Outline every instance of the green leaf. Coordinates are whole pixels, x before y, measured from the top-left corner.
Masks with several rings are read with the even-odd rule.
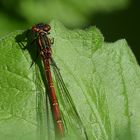
[[[51,35],[55,40],[53,47],[53,56],[59,68],[64,81],[69,92],[75,107],[83,124],[89,140],[125,140],[123,139],[132,140],[138,140],[140,136],[139,132],[140,128],[139,126],[140,122],[139,116],[140,116],[139,102],[140,98],[139,91],[140,93],[140,69],[133,54],[127,44],[125,40],[120,40],[114,43],[105,43],[103,37],[99,30],[95,27],[85,30],[69,30],[59,23],[55,21],[51,23],[52,30],[51,31]],[[23,50],[17,41],[17,37],[22,36],[23,31],[17,31],[6,36],[0,39],[0,117],[0,139],[9,140],[45,140],[51,138],[51,140],[55,139],[53,122],[49,102],[46,113],[45,100],[45,88],[43,79],[44,73],[42,69],[40,70],[41,63],[39,59],[36,65],[34,65],[30,68],[32,61],[32,56],[28,50]],[[58,93],[59,93],[59,89],[56,88],[59,103],[67,129],[66,137],[63,139],[85,139],[85,137],[80,129],[74,132],[77,127],[77,123],[73,123],[77,119],[70,114],[73,108],[69,108],[69,112],[67,112]],[[26,44],[27,41],[23,39],[23,44]],[[57,82],[54,76],[55,86]],[[35,49],[35,44],[34,47],[29,50]]]

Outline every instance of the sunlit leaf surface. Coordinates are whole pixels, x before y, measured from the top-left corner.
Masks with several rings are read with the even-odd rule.
[[[54,78],[58,99],[67,130],[64,139],[68,140],[75,139],[86,139],[81,127],[77,126],[78,121],[76,117],[71,115],[74,106],[77,111],[86,133],[89,140],[139,140],[140,122],[139,115],[140,117],[140,108],[139,110],[140,102],[140,69],[133,54],[127,44],[125,40],[120,40],[114,43],[105,43],[102,35],[96,27],[92,27],[87,30],[68,30],[61,24],[55,21],[51,23],[52,28],[51,35],[55,40],[53,47],[53,56],[59,68],[67,89],[68,89],[73,102],[73,107],[68,108],[64,106],[60,96],[60,92],[57,86],[57,82],[55,76]],[[21,45],[18,44],[16,40],[17,36],[21,35],[23,31],[17,31],[6,36],[0,39],[0,140],[40,140],[55,139],[54,129],[50,107],[48,101],[46,109],[45,96],[46,92],[45,91],[45,86],[43,80],[44,73],[40,68],[41,64],[39,60],[30,68],[32,61],[32,57],[28,51],[22,49]],[[26,44],[25,40],[22,44]],[[80,127],[76,131],[76,127]]]

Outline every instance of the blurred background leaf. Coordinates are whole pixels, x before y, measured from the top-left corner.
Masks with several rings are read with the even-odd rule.
[[[90,26],[96,25],[100,29],[104,35],[106,42],[113,42],[121,38],[125,38],[128,42],[140,63],[139,49],[138,45],[139,39],[139,34],[140,30],[139,25],[140,25],[139,16],[140,11],[139,6],[140,2],[137,0],[114,0],[116,1],[108,0],[52,0],[42,0],[38,1],[34,0],[23,0],[25,1],[19,0],[1,0],[0,3],[0,37],[7,33],[11,32],[15,30],[29,28],[32,24],[40,22],[48,22],[52,20],[52,19],[56,19],[60,20],[63,24],[69,28],[86,28]]]
[[[87,1],[81,0],[76,0],[78,1],[72,0],[42,0],[38,1],[34,0],[27,0],[21,1],[23,0],[18,0],[6,1],[2,0],[1,3],[2,11],[7,12],[15,17],[24,19],[25,20],[30,23],[44,21],[54,19],[58,19],[62,22],[69,26],[74,27],[80,27],[87,24],[89,20],[91,13],[94,14],[100,11],[101,12],[107,11],[106,12],[112,11],[126,7],[128,4],[129,0],[118,0],[114,1],[110,0],[85,0]]]

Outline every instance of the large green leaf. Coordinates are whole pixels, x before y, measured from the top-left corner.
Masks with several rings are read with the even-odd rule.
[[[81,119],[89,140],[138,140],[140,136],[139,132],[140,130],[140,120],[139,118],[140,114],[140,101],[140,69],[132,53],[125,40],[120,40],[114,43],[105,43],[102,35],[96,27],[92,27],[87,30],[69,30],[56,21],[51,23],[52,28],[51,35],[55,40],[53,47],[53,56],[61,72],[63,79],[78,112],[80,119]],[[27,50],[23,50],[17,41],[17,36],[21,35],[23,31],[18,31],[1,38],[0,43],[0,140],[39,140],[54,139],[54,130],[51,111],[48,102],[48,109],[46,113],[45,100],[45,88],[43,80],[43,71],[39,68],[41,64],[39,60],[38,60],[36,65],[34,65],[30,68],[32,61],[32,56]],[[58,98],[68,132],[65,139],[85,139],[82,131],[80,136],[80,132],[76,133],[71,130],[75,130],[77,124],[71,128],[70,125],[69,118],[76,119],[71,116],[72,107],[67,113],[58,93],[57,94]],[[55,85],[58,82],[54,79]],[[26,41],[22,43],[26,44]]]

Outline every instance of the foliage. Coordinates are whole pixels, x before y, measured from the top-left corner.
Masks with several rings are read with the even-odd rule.
[[[125,140],[123,139],[132,140],[138,140],[140,136],[139,132],[140,128],[139,126],[140,122],[139,118],[140,114],[139,108],[140,104],[139,99],[140,101],[140,69],[132,53],[125,40],[120,40],[114,43],[108,43],[104,42],[103,36],[95,26],[87,30],[68,30],[61,24],[55,21],[51,23],[52,29],[51,36],[55,38],[53,49],[53,55],[56,62],[60,69],[64,81],[70,93],[72,99],[88,136],[89,140]],[[48,139],[48,133],[52,140],[54,139],[54,131],[51,113],[49,109],[49,103],[48,106],[48,113],[46,113],[45,102],[44,95],[45,97],[45,90],[42,77],[43,71],[39,70],[40,60],[30,68],[32,61],[31,55],[27,50],[23,50],[16,40],[17,36],[21,35],[23,31],[18,31],[7,35],[0,40],[0,74],[1,72],[0,81],[0,139],[9,140],[39,140],[39,139],[43,140]],[[71,107],[67,113],[58,94],[58,98],[68,132],[65,139],[78,139],[77,136],[84,140],[83,131],[79,136],[79,132],[75,134],[72,130],[77,127],[75,122],[72,128],[71,127],[69,120],[72,116],[67,114],[71,114]],[[46,120],[46,114],[48,114],[47,121]],[[74,122],[76,118],[72,118]],[[55,85],[57,82],[55,78]]]
[[[2,29],[0,34],[9,33],[9,31],[13,31],[18,28],[20,29],[28,26],[33,24],[34,23],[43,22],[47,22],[46,23],[51,20],[57,19],[64,23],[66,25],[70,27],[82,27],[88,24],[92,17],[91,16],[98,12],[109,12],[125,8],[128,4],[130,0],[118,0],[114,1],[110,0],[85,0],[87,1],[81,0],[63,0],[65,1],[57,0],[42,0],[38,1],[32,0],[10,0],[4,1],[6,0],[1,0],[0,3],[0,17],[1,15],[0,29]]]

